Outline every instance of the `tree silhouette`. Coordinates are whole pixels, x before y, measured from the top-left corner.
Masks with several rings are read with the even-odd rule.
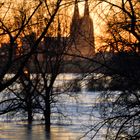
[[[99,52],[104,56],[104,61],[100,61],[104,64],[104,71],[102,71],[106,76],[110,76],[112,80],[107,91],[101,92],[99,110],[103,121],[98,123],[98,125],[92,126],[92,129],[88,132],[95,131],[95,135],[90,139],[94,139],[95,136],[101,128],[106,128],[106,133],[105,138],[108,139],[120,140],[123,139],[140,139],[140,132],[138,123],[139,121],[139,102],[140,72],[139,62],[140,58],[139,54],[140,40],[140,36],[139,15],[138,8],[140,5],[139,1],[133,1],[129,0],[123,1],[110,1],[106,0],[100,1],[100,0],[96,2],[100,5],[103,5],[100,15],[105,23],[106,30],[105,35],[101,36],[100,38],[104,44],[100,44]],[[112,54],[108,57],[105,57],[107,54]]]

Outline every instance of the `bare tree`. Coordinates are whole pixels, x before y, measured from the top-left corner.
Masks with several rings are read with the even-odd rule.
[[[1,106],[1,110],[0,115],[13,112],[23,112],[27,113],[28,119],[28,123],[31,124],[33,119],[33,114],[37,112],[42,113],[44,117],[47,130],[50,131],[51,104],[56,102],[56,97],[59,93],[54,91],[54,83],[57,77],[63,70],[65,58],[65,55],[68,50],[70,41],[68,37],[62,35],[61,27],[61,23],[59,18],[65,18],[59,16],[58,12],[59,8],[64,7],[68,5],[69,7],[69,2],[63,3],[61,6],[61,0],[51,3],[51,0],[48,4],[47,1],[39,2],[36,8],[30,17],[29,11],[29,7],[25,8],[26,2],[24,4],[14,16],[15,29],[12,29],[8,32],[9,36],[16,35],[15,41],[17,41],[16,56],[12,59],[7,60],[10,65],[7,65],[7,70],[3,76],[14,71],[14,75],[13,77],[4,81],[2,91],[6,88],[12,84],[19,84],[20,89],[13,89],[9,87],[9,91],[11,94],[7,101],[3,98],[0,104]],[[63,25],[63,30],[68,27]],[[2,66],[2,70],[4,71],[4,66]],[[29,19],[27,17],[29,13]],[[18,34],[18,30],[22,30],[19,32]],[[5,24],[1,21],[3,25]],[[9,49],[9,54],[11,51]],[[27,24],[26,19],[28,22]]]
[[[28,122],[31,123],[32,121],[32,115],[33,110],[32,101],[34,98],[34,87],[31,85],[33,84],[30,79],[30,75],[28,76],[27,77],[27,72],[28,74],[30,69],[29,66],[30,62],[36,54],[40,43],[48,31],[59,9],[62,5],[61,4],[62,0],[59,0],[52,3],[50,0],[50,2],[42,1],[32,1],[32,6],[34,7],[30,7],[30,4],[25,1],[17,3],[16,7],[15,5],[14,7],[14,1],[9,4],[9,7],[6,2],[2,6],[4,14],[0,16],[2,16],[0,21],[1,23],[1,37],[2,39],[6,38],[6,43],[2,44],[1,45],[1,57],[3,60],[1,64],[1,68],[0,77],[1,81],[0,90],[1,92],[5,89],[9,87],[10,85],[15,84],[20,81],[21,87],[23,87],[21,91],[22,92],[16,90],[16,91],[10,89],[11,93],[15,94],[11,94],[9,99],[5,99],[1,101],[1,110],[0,114],[4,114],[15,110],[16,112],[21,109],[22,111],[22,109],[28,112]],[[37,15],[39,9],[44,9],[44,12],[40,13],[43,15],[38,19],[36,19]],[[35,39],[33,35],[29,35],[34,31],[35,31],[37,35]],[[13,73],[12,78],[11,76],[7,78],[6,78],[8,74]],[[36,28],[36,25],[40,27],[40,24],[44,26],[40,28]],[[33,67],[32,70],[34,69]],[[4,109],[3,107],[4,104]]]
[[[106,76],[110,76],[112,80],[110,84],[110,89],[101,93],[100,100],[101,103],[99,107],[101,117],[103,121],[98,123],[98,125],[92,126],[92,129],[88,132],[95,131],[95,135],[90,139],[94,139],[95,136],[101,128],[106,128],[106,132],[105,139],[112,139],[116,140],[121,139],[140,139],[139,118],[140,114],[139,105],[139,98],[140,76],[139,69],[140,71],[139,62],[140,58],[139,54],[140,40],[140,29],[139,20],[140,16],[138,10],[140,5],[139,1],[135,0],[133,1],[129,0],[123,1],[110,1],[106,0],[102,1],[99,0],[97,6],[102,5],[100,10],[100,16],[102,17],[106,31],[101,38],[103,45],[100,44],[100,49],[99,47],[100,55],[104,55],[104,60],[101,61],[104,66],[103,71],[101,70]]]
[[[3,90],[11,84],[16,80],[18,79],[22,72],[22,70],[25,64],[36,50],[38,45],[44,36],[47,32],[50,26],[53,21],[58,10],[60,8],[61,0],[57,0],[53,5],[47,3],[44,1],[42,1],[34,2],[35,5],[29,10],[29,4],[26,10],[25,6],[26,2],[23,2],[23,5],[17,12],[17,9],[15,9],[19,7],[11,7],[13,6],[13,3],[11,2],[6,10],[7,10],[4,15],[3,14],[0,23],[1,21],[1,37],[6,36],[7,36],[8,43],[8,47],[7,54],[8,52],[7,61],[1,66],[2,68],[0,74],[1,83],[0,90],[1,91]],[[24,55],[25,54],[19,55],[16,59],[13,55],[13,54],[15,43],[18,45],[17,48],[20,49],[20,45],[18,42],[27,30],[28,32],[28,27],[31,26],[31,21],[33,21],[34,17],[37,12],[39,8],[41,8],[45,3],[46,5],[46,9],[45,11],[47,16],[47,20],[42,32],[38,35],[36,40],[30,49],[28,53]],[[17,64],[17,61],[20,62],[19,66],[14,69],[14,71],[15,75],[10,79],[8,81],[4,81],[4,76],[11,71],[15,64]],[[12,18],[12,17],[13,16],[8,13],[12,11],[10,10],[13,8],[16,10],[15,12],[16,16]],[[12,26],[12,24],[16,24],[14,22],[15,17],[18,24],[18,26]],[[27,16],[27,14],[28,10],[29,12]],[[19,3],[20,7],[21,6],[20,4],[22,3]],[[10,19],[9,20],[9,15],[10,17]]]

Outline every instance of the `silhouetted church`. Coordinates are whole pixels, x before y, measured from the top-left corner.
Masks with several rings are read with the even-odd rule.
[[[78,2],[79,1],[75,0],[74,9],[74,14],[73,12],[72,20],[70,26],[70,36],[66,37],[61,37],[61,35],[59,33],[61,31],[58,31],[58,34],[57,37],[51,37],[47,36],[45,39],[45,46],[50,46],[50,48],[54,48],[57,47],[57,49],[56,50],[61,51],[63,47],[67,46],[67,53],[74,55],[82,56],[87,57],[94,57],[95,53],[94,36],[93,22],[90,16],[89,9],[88,0],[85,0],[84,10],[84,14],[83,17],[81,17],[79,11]],[[60,30],[60,23],[58,23],[58,30]],[[66,57],[66,59],[71,59],[70,57]],[[60,43],[61,41],[61,45]],[[60,47],[60,50],[59,49]]]
[[[83,17],[80,17],[78,4],[77,0],[75,0],[74,13],[73,15],[71,24],[70,29],[70,35],[72,40],[72,44],[71,49],[72,53],[78,53],[76,54],[90,57],[94,57],[93,56],[95,53],[94,36],[93,22],[91,18],[89,13],[89,9],[88,0],[85,0],[84,13]]]
[[[79,1],[75,0],[74,11],[70,27],[70,36],[66,37],[59,36],[59,31],[58,32],[58,34],[56,37],[48,36],[47,35],[44,37],[44,41],[41,42],[38,48],[39,48],[38,59],[39,61],[43,61],[45,60],[44,53],[40,53],[43,51],[40,51],[41,50],[47,50],[48,52],[55,51],[60,53],[60,51],[63,51],[63,47],[68,46],[66,47],[68,51],[67,51],[69,54],[82,56],[87,57],[94,57],[95,53],[94,36],[93,22],[90,16],[89,9],[88,0],[85,0],[84,13],[83,17],[81,17],[79,11],[78,2]],[[26,35],[21,39],[21,43],[22,45],[20,49],[21,50],[15,51],[17,53],[13,54],[13,58],[17,56],[22,55],[22,53],[28,53],[30,50],[33,42],[35,42],[36,38],[36,33],[33,32],[32,34]],[[4,49],[7,48],[8,50],[9,46],[8,44],[2,44],[3,47],[0,47]],[[4,55],[4,53],[0,51],[0,58],[7,54],[5,53]],[[58,24],[58,30],[61,29],[59,28],[60,24]],[[18,48],[14,46],[16,50]]]

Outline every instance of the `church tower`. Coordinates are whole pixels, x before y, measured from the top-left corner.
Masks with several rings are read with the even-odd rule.
[[[72,21],[70,29],[70,34],[72,39],[76,41],[78,39],[76,39],[78,34],[80,23],[80,16],[79,11],[78,2],[79,1],[75,0],[74,11],[73,18],[72,16]]]
[[[91,18],[89,13],[89,9],[88,0],[85,0],[84,13],[84,15],[81,19],[79,12],[78,4],[77,0],[75,0],[74,11],[73,18],[72,16],[72,21],[70,29],[70,36],[72,40],[72,53],[77,53],[75,54],[81,55],[87,57],[93,57],[93,56],[95,53],[94,39],[93,22]]]
[[[91,18],[89,12],[90,14],[89,9],[88,0],[85,0],[84,15],[81,19],[80,22],[81,23],[80,26],[81,24],[80,29],[80,41],[82,45],[81,48],[82,46],[81,50],[82,49],[84,54],[87,56],[88,56],[92,57],[95,53],[94,37],[93,21]]]
[[[88,0],[85,0],[85,2],[84,13],[84,17],[87,16],[89,16],[89,9]]]

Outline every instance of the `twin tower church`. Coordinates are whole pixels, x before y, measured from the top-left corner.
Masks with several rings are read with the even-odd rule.
[[[72,53],[79,55],[91,57],[93,57],[95,53],[94,34],[93,23],[93,22],[90,16],[89,9],[88,0],[85,0],[84,10],[84,14],[83,17],[80,16],[78,4],[77,0],[75,0],[74,11],[70,28],[70,35],[72,40],[72,44],[71,48]]]

